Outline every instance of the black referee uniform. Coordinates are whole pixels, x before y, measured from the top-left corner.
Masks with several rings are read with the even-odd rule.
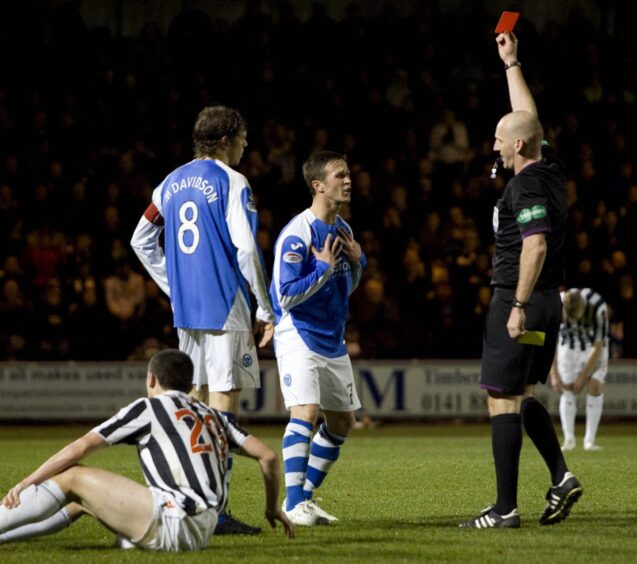
[[[493,226],[495,237],[492,284],[494,291],[485,326],[481,372],[481,388],[508,395],[523,395],[525,386],[546,382],[554,356],[561,319],[561,301],[558,288],[564,281],[564,246],[568,208],[566,195],[564,167],[554,157],[550,148],[546,146],[542,150],[543,159],[525,167],[509,181],[493,212]],[[544,347],[520,344],[509,336],[506,325],[509,318],[517,287],[522,241],[525,237],[544,232],[547,245],[547,253],[541,272],[525,309],[527,330],[544,331],[546,335]]]

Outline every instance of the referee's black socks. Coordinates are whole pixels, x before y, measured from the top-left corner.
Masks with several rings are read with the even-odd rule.
[[[497,490],[497,500],[494,509],[498,515],[507,515],[517,507],[517,496],[520,453],[522,444],[522,435],[521,418],[519,414],[504,414],[491,417],[492,431],[492,448],[496,472]]]
[[[521,412],[522,422],[528,435],[543,458],[550,472],[553,485],[559,485],[568,469],[560,447],[551,416],[543,405],[533,397],[528,397],[522,401],[521,408]]]

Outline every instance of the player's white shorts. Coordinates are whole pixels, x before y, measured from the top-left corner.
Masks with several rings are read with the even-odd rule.
[[[557,366],[561,380],[566,384],[573,384],[584,367],[591,353],[590,347],[584,351],[572,349],[566,345],[558,345],[557,352]],[[608,369],[609,349],[605,346],[602,351],[598,365],[590,377],[604,384]]]
[[[199,550],[206,547],[215,529],[218,518],[217,512],[211,508],[192,516],[188,515],[182,508],[178,506],[171,494],[154,487],[150,487],[154,502],[154,516],[147,530],[141,538],[130,541],[137,546],[148,550],[177,552]]]
[[[299,405],[318,404],[323,410],[344,412],[360,409],[361,405],[355,387],[352,368],[349,356],[345,355],[335,358],[329,358],[308,350],[302,350],[297,352],[287,353],[277,358],[281,390],[287,409]]]
[[[197,390],[206,385],[211,392],[224,392],[240,389],[260,388],[259,366],[256,347],[252,333],[248,331],[211,331],[184,329],[178,328],[179,349],[189,355],[194,365],[194,371],[193,384]]]

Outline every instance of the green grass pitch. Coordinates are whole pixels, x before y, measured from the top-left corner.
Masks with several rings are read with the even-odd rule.
[[[568,520],[558,525],[541,527],[537,520],[544,506],[544,495],[549,484],[547,471],[529,439],[525,436],[521,464],[519,498],[522,526],[519,530],[465,531],[456,526],[494,500],[494,478],[488,425],[395,425],[354,431],[342,451],[341,457],[318,494],[326,510],[340,517],[340,522],[329,527],[299,528],[296,540],[286,541],[280,528],[271,531],[262,515],[262,483],[256,463],[237,456],[231,491],[231,510],[244,521],[264,526],[264,533],[256,537],[213,537],[208,548],[198,553],[164,554],[112,548],[114,535],[89,517],[83,517],[74,526],[56,535],[0,546],[0,563],[135,562],[390,562],[413,561],[422,562],[547,563],[637,562],[637,424],[602,424],[598,442],[605,447],[601,452],[588,453],[578,449],[566,456],[572,470],[584,484],[584,495],[575,506]],[[2,493],[67,442],[88,429],[79,425],[65,427],[0,427],[0,489]],[[134,447],[112,447],[88,459],[87,463],[142,480]],[[279,451],[283,425],[249,428]],[[579,426],[577,431],[580,438],[584,430]]]

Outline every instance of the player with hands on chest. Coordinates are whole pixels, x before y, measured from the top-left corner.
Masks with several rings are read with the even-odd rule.
[[[311,206],[293,218],[280,234],[275,245],[275,262],[270,292],[275,312],[275,348],[282,392],[290,417],[283,439],[286,492],[284,510],[294,524],[309,526],[328,524],[337,520],[312,501],[313,491],[320,486],[338,457],[340,450],[355,422],[354,411],[361,407],[355,388],[352,369],[344,337],[349,297],[358,284],[365,264],[365,256],[350,227],[339,214],[342,206],[350,202],[352,187],[349,168],[344,155],[329,151],[319,151],[312,154],[303,165],[303,174],[312,196]],[[324,411],[324,420],[317,432],[313,433],[320,411]]]

